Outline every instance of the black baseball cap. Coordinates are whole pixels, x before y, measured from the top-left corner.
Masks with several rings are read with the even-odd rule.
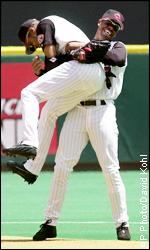
[[[28,19],[28,20],[21,24],[21,25],[18,32],[18,36],[21,41],[25,43],[27,31],[28,31],[29,27],[31,27],[34,22],[38,20],[36,19]]]
[[[102,15],[101,19],[104,20],[110,20],[116,24],[118,24],[120,26],[120,30],[123,30],[124,28],[124,20],[125,22],[124,16],[121,14],[122,13],[116,10],[110,9],[108,10]]]

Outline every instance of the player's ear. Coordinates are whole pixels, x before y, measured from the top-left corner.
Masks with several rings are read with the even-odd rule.
[[[101,20],[101,19],[99,19],[97,24],[99,27]]]

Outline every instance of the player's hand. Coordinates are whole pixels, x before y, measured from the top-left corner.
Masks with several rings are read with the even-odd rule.
[[[35,57],[32,62],[32,69],[33,67],[34,74],[38,75],[36,76],[40,75],[41,71],[43,68],[43,62],[40,58],[39,56],[35,56]]]
[[[82,63],[91,63],[102,62],[104,57],[111,45],[110,41],[101,41],[93,39],[83,47],[81,48],[76,49],[71,51],[70,54],[72,57],[72,59],[76,60]]]

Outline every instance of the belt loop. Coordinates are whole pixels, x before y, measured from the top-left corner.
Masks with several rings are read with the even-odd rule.
[[[101,105],[101,100],[96,100],[96,105]]]

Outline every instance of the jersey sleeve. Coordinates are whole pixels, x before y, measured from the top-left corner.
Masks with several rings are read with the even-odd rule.
[[[37,30],[37,35],[43,34],[44,35],[44,39],[42,43],[43,47],[46,45],[56,45],[55,32],[55,27],[52,21],[47,19],[44,19],[43,21],[42,19],[38,25]]]
[[[127,51],[125,46],[122,42],[119,42],[115,43],[115,44],[112,49],[107,52],[103,59],[103,63],[106,64],[114,66],[117,66],[122,67],[126,65],[127,57]]]

